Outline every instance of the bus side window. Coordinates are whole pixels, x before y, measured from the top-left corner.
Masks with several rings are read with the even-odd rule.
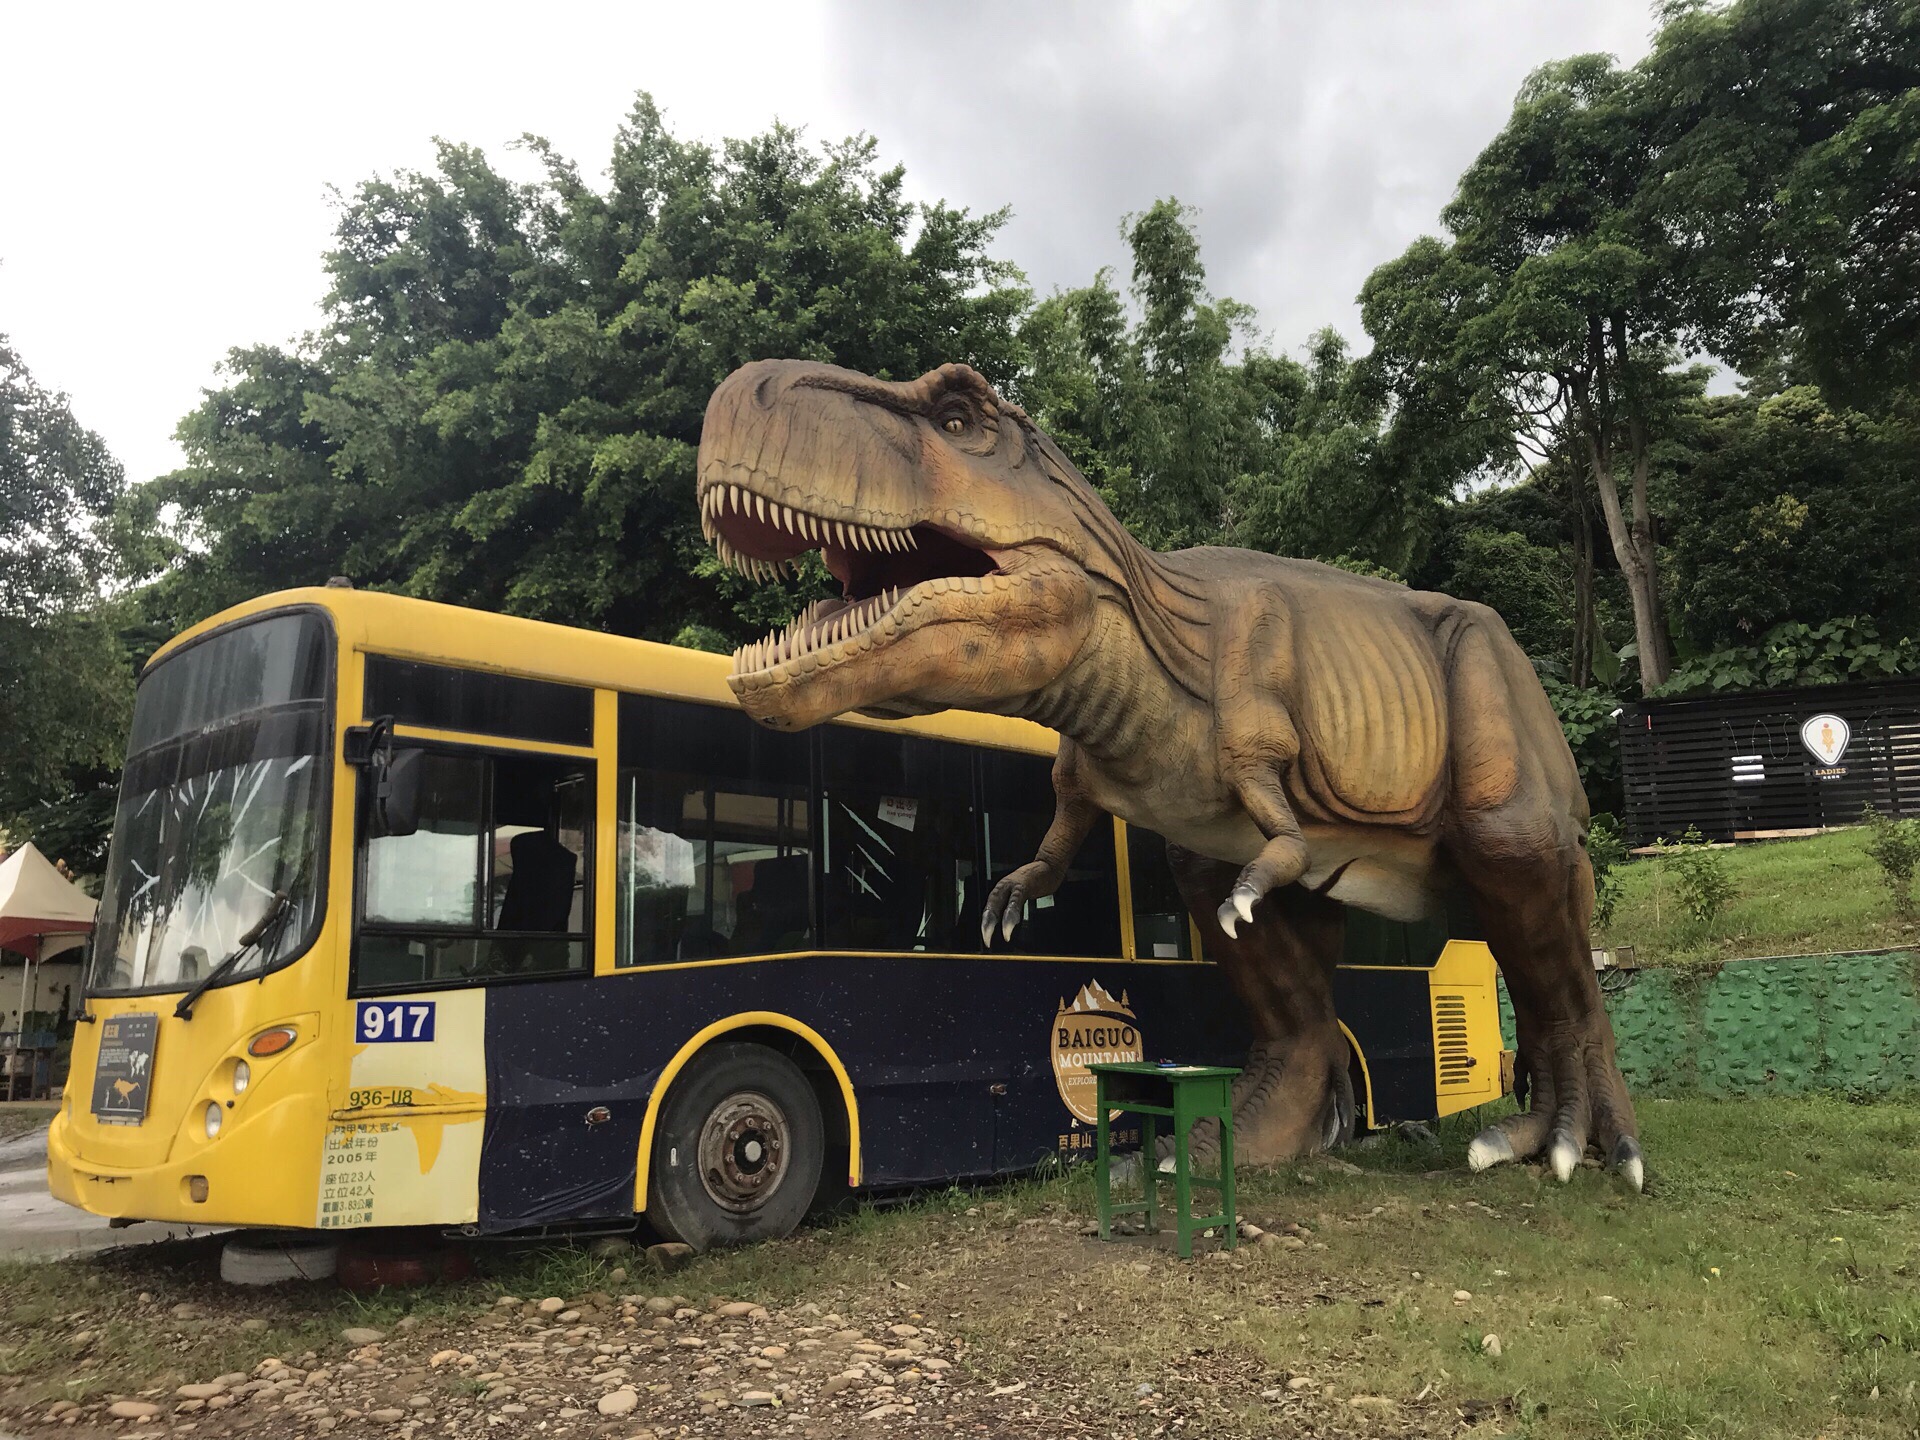
[[[812,860],[807,739],[766,730],[733,709],[624,694],[620,701],[615,964],[621,968],[808,949],[812,943]]]
[[[1134,919],[1135,951],[1139,958],[1193,958],[1188,913],[1167,861],[1165,840],[1158,833],[1130,826],[1127,831],[1128,858]]]
[[[1030,902],[1008,945],[995,938],[995,948],[1030,954],[1101,957],[1120,955],[1119,901],[1112,825],[1103,817],[1093,828],[1055,895]],[[1034,859],[1055,811],[1050,759],[1002,751],[984,751],[980,754],[987,885]],[[973,924],[978,925],[980,904],[972,908]]]
[[[977,862],[973,832],[970,757],[965,747],[913,737],[834,727],[822,734],[823,947],[848,950],[971,952],[979,950]],[[971,906],[972,923],[963,919]]]

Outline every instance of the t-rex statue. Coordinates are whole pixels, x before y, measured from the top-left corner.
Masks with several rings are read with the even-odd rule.
[[[788,627],[736,652],[730,684],[747,713],[772,728],[800,729],[849,711],[892,717],[955,708],[1029,717],[1059,732],[1055,818],[1034,860],[998,881],[985,905],[982,934],[1011,933],[1025,903],[1050,894],[1102,811],[1165,835],[1188,906],[1223,932],[1209,947],[1248,1006],[1257,1040],[1235,1095],[1236,1144],[1245,1159],[1279,1159],[1338,1141],[1352,1126],[1347,1049],[1334,1017],[1330,980],[1339,949],[1340,902],[1403,920],[1439,913],[1450,888],[1469,896],[1513,998],[1530,1105],[1484,1130],[1469,1147],[1473,1168],[1542,1154],[1564,1182],[1592,1143],[1638,1190],[1644,1171],[1634,1115],[1589,953],[1592,870],[1584,848],[1589,812],[1564,735],[1529,663],[1496,613],[1486,607],[1301,560],[1218,546],[1156,554],[1130,536],[1056,444],[967,365],[946,365],[906,384],[809,361],[760,361],[739,368],[711,396],[699,453],[697,498],[704,531],[724,562],[762,579],[816,547],[845,596],[815,602]]]

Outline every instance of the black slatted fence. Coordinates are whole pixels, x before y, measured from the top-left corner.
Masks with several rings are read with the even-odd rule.
[[[1629,703],[1618,717],[1628,840],[1637,846],[1680,835],[1691,825],[1709,840],[1766,839],[1779,833],[1856,823],[1867,804],[1891,815],[1920,815],[1920,678],[1882,682]],[[1840,718],[1851,732],[1844,753],[1829,766],[1802,742],[1802,725],[1822,714]]]

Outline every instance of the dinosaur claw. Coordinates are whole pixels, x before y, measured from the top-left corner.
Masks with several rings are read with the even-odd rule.
[[[1645,1176],[1644,1157],[1637,1138],[1622,1135],[1616,1142],[1610,1158],[1611,1165],[1631,1186],[1636,1193],[1643,1193]]]
[[[993,933],[997,916],[989,909],[983,912],[980,930],[981,937],[984,947],[990,949],[993,942]]]
[[[1237,928],[1241,918],[1231,900],[1221,904],[1217,913],[1217,918],[1222,929],[1229,938],[1237,938]]]
[[[1258,892],[1251,885],[1241,884],[1236,886],[1231,895],[1230,899],[1241,921],[1245,923],[1251,923],[1253,908],[1260,897]]]
[[[1556,1180],[1563,1184],[1569,1182],[1580,1161],[1581,1149],[1571,1135],[1564,1131],[1555,1131],[1548,1145],[1548,1161]]]
[[[1010,897],[1002,918],[1002,940],[1010,942],[1019,920],[1022,907],[1022,898],[1017,889]]]
[[[1479,1172],[1498,1164],[1511,1162],[1517,1157],[1511,1140],[1505,1132],[1495,1125],[1484,1130],[1471,1142],[1468,1151],[1468,1164],[1472,1171]]]

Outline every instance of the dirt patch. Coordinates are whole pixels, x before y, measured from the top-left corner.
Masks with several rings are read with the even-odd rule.
[[[887,1258],[874,1248],[898,1223],[811,1232],[742,1256],[705,1259],[679,1274],[636,1287],[610,1258],[519,1261],[489,1283],[383,1299],[370,1307],[317,1287],[267,1294],[225,1288],[212,1278],[217,1246],[162,1247],[74,1268],[12,1359],[0,1348],[0,1422],[26,1435],[398,1435],[538,1434],[543,1437],[805,1436],[820,1440],[914,1433],[996,1437],[1226,1435],[1426,1436],[1457,1433],[1462,1410],[1450,1401],[1399,1402],[1341,1383],[1352,1357],[1328,1353],[1316,1364],[1276,1370],[1233,1330],[1241,1306],[1276,1312],[1379,1302],[1325,1272],[1304,1251],[1252,1246],[1181,1261],[1148,1237],[1106,1244],[1082,1235],[1080,1218],[1058,1207],[1020,1219],[976,1213],[916,1216],[917,1245]],[[603,1288],[526,1291],[558,1263]],[[765,1278],[714,1294],[702,1283],[744,1266]],[[1183,1312],[1198,1287],[1206,1299],[1190,1318]]]

